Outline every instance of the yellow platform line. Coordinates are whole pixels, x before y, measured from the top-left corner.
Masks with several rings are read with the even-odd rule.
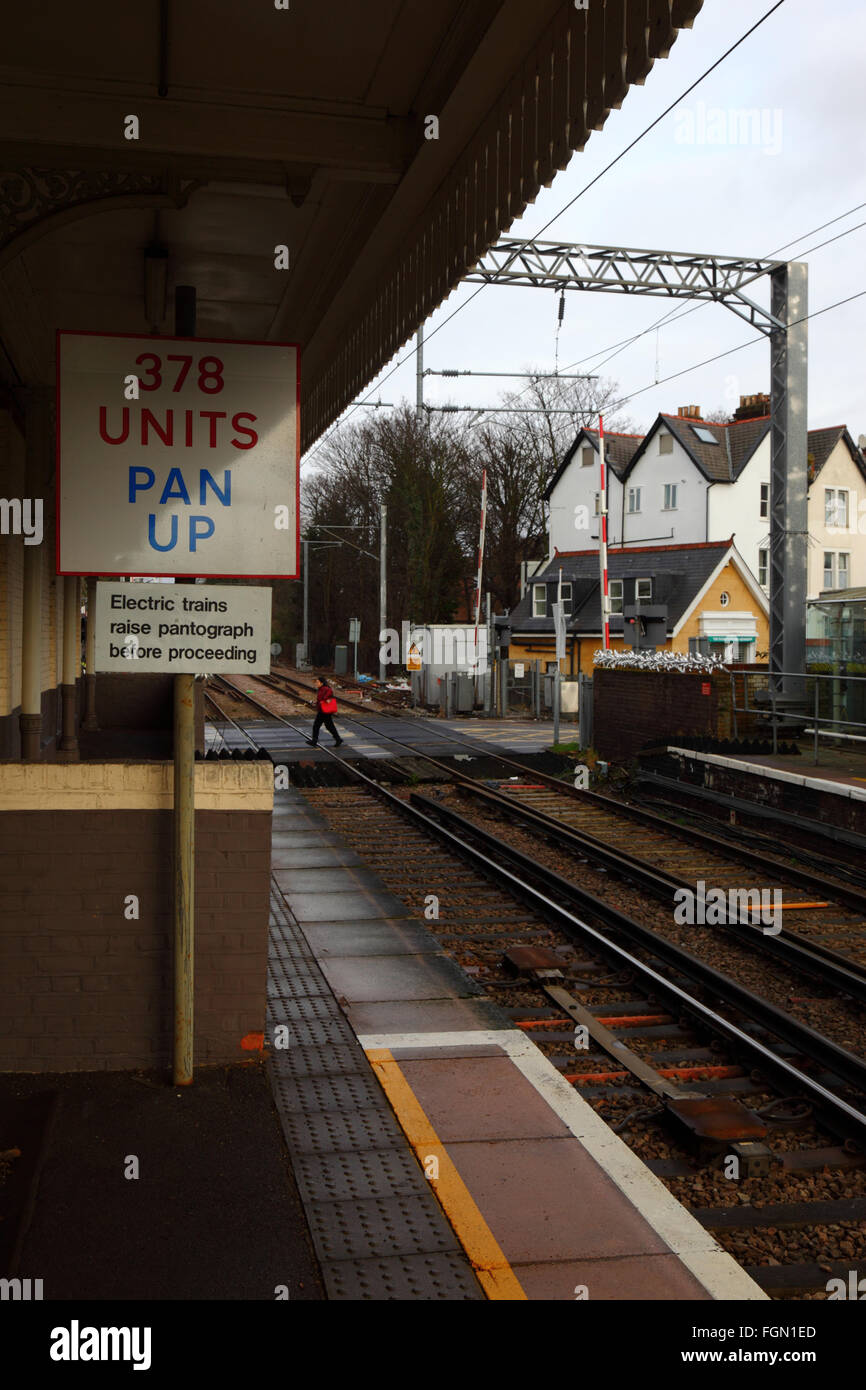
[[[438,1178],[431,1181],[435,1194],[472,1265],[488,1300],[520,1301],[528,1299],[507,1259],[395,1059],[389,1049],[369,1049],[366,1055],[419,1162],[426,1173],[431,1158],[438,1160]]]

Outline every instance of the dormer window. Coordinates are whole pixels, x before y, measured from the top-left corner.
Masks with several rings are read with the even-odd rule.
[[[533,618],[545,618],[547,615],[547,585],[543,583],[533,585]]]

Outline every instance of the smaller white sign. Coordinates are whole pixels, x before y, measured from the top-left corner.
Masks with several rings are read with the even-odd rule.
[[[106,672],[128,671],[178,673],[268,673],[271,662],[271,588],[219,585],[198,586],[186,585],[162,586],[100,581],[97,585],[95,613],[95,670]]]
[[[514,675],[515,679],[523,679],[525,672],[524,663],[516,662],[514,668]]]

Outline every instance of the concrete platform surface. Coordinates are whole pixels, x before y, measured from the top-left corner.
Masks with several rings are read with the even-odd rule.
[[[324,1299],[325,1292],[264,1068],[259,1062],[237,1067],[198,1067],[192,1087],[172,1087],[163,1076],[104,1072],[0,1076],[0,1106],[4,1095],[22,1096],[48,1090],[60,1093],[32,1218],[16,1274],[44,1280],[44,1300],[274,1300],[277,1286],[286,1285],[290,1301]],[[126,1177],[132,1155],[138,1160],[138,1177]]]

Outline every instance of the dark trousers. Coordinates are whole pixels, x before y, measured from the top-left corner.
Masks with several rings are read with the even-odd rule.
[[[323,723],[328,731],[333,737],[335,744],[338,744],[341,740],[333,722],[333,716],[325,713],[318,709],[314,721],[312,733],[312,741],[315,745],[318,739],[319,731]]]

